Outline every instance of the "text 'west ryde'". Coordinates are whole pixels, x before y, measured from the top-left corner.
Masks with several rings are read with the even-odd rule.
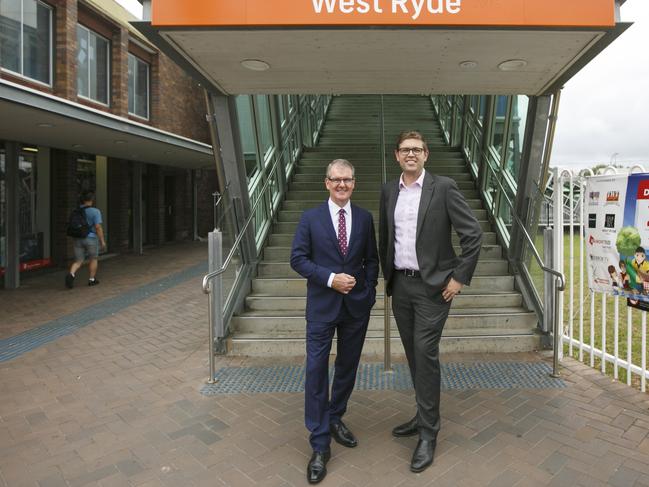
[[[386,11],[396,14],[401,13],[411,15],[412,20],[416,20],[423,14],[456,14],[460,12],[462,0],[312,0],[314,11],[318,14],[322,13],[365,14],[372,12],[377,13],[383,13]],[[384,6],[390,3],[390,8],[384,10]]]

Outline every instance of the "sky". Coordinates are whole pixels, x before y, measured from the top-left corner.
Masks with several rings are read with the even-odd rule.
[[[611,162],[625,166],[641,163],[649,172],[649,0],[627,0],[621,10],[622,21],[633,22],[632,26],[568,82],[563,89],[552,156],[551,165],[572,168],[582,168]],[[115,0],[130,10],[137,16],[141,16],[142,7],[137,0]]]

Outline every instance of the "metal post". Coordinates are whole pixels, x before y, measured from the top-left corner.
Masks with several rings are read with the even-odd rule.
[[[562,346],[561,341],[562,329],[561,331],[562,324],[560,323],[561,319],[560,318],[561,312],[558,305],[560,300],[561,293],[558,278],[554,277],[555,288],[554,309],[554,339],[553,362],[553,372],[550,374],[552,378],[560,378],[559,363],[559,350]]]
[[[556,303],[554,300],[556,284],[556,278],[548,273],[544,273],[544,310],[542,324],[542,331],[546,333],[553,333],[554,327],[555,312],[554,308]],[[553,230],[550,228],[545,228],[543,233],[544,243],[544,262],[549,268],[554,268],[553,255]]]
[[[215,340],[223,338],[224,333],[223,326],[222,285],[222,276],[218,275],[209,285],[208,302],[209,349],[209,372],[208,383],[211,384],[215,383]],[[222,233],[218,230],[208,233],[208,252],[209,272],[213,272],[220,269],[222,265]]]
[[[17,289],[20,284],[19,262],[20,248],[20,225],[19,221],[20,209],[20,203],[19,192],[20,188],[19,173],[19,159],[20,147],[18,143],[14,142],[5,142],[5,167],[6,189],[6,209],[5,268],[4,283],[5,289]]]

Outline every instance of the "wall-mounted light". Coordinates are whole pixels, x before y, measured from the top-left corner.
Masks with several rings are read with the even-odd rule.
[[[525,59],[512,59],[503,62],[498,65],[498,68],[502,71],[516,71],[522,69],[526,67],[528,63]]]
[[[114,140],[114,144],[119,145],[127,144],[125,140],[117,139],[119,140]]]
[[[72,147],[74,149],[79,149],[83,147],[83,146],[84,145],[76,143],[78,144],[73,144]]]
[[[465,70],[469,70],[474,69],[478,67],[478,63],[475,61],[467,60],[459,63],[460,68],[464,69]]]
[[[54,127],[54,125],[50,123],[37,123],[36,126],[42,128],[50,128]]]
[[[270,69],[270,65],[266,62],[261,60],[253,59],[248,59],[241,61],[241,65],[245,68],[254,71],[266,71]]]

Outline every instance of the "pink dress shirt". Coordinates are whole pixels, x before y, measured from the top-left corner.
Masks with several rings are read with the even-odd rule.
[[[399,193],[394,213],[395,243],[394,265],[395,269],[406,269],[419,270],[419,266],[416,251],[416,237],[418,213],[424,179],[425,171],[422,171],[421,175],[415,182],[408,186],[405,185],[402,173],[399,183]]]

